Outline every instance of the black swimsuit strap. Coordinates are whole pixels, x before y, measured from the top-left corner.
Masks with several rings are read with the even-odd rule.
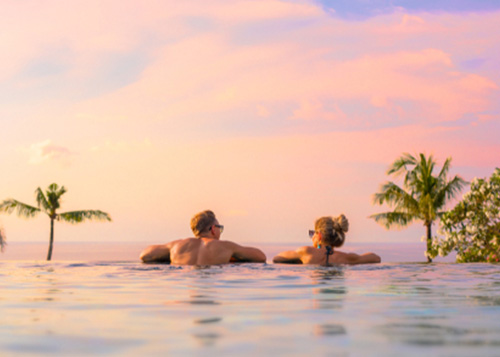
[[[326,265],[328,265],[329,255],[332,255],[333,254],[333,250],[332,247],[331,247],[327,245],[326,247],[325,245],[326,251]]]

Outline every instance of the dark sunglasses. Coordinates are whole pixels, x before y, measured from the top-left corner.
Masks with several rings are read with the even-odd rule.
[[[314,236],[315,232],[315,230],[309,230],[308,233],[310,238],[312,238]]]
[[[214,226],[218,228],[219,228],[221,233],[224,231],[224,226],[223,225],[215,224]]]

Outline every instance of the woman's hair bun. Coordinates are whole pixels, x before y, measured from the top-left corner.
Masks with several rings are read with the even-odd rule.
[[[344,214],[342,214],[335,218],[334,219],[335,225],[344,233],[348,231],[349,227],[349,223],[347,218],[346,218]]]

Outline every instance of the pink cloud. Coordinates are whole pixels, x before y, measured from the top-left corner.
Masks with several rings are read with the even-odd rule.
[[[215,30],[182,39],[159,50],[156,59],[144,72],[138,81],[116,92],[84,104],[103,117],[125,114],[129,117],[143,116],[144,112],[152,111],[151,116],[165,120],[179,120],[184,117],[205,119],[199,114],[238,111],[262,102],[293,103],[294,118],[315,116],[327,120],[345,120],[342,107],[337,103],[338,107],[334,111],[325,109],[324,100],[363,100],[379,109],[385,109],[390,116],[396,111],[402,116],[408,115],[403,108],[393,104],[398,101],[409,101],[414,103],[411,114],[424,122],[457,120],[467,113],[479,112],[491,109],[493,104],[489,95],[498,89],[497,83],[487,77],[460,71],[454,62],[452,53],[436,48],[411,45],[412,49],[401,48],[382,53],[368,52],[342,60],[336,57],[337,49],[333,43],[330,50],[320,43],[293,40],[276,43],[257,42],[251,46],[240,46],[229,41],[226,31]],[[335,37],[338,32],[352,27],[352,24],[331,20],[323,13],[314,13],[319,23],[303,30],[309,36],[323,38],[330,36]],[[371,30],[376,24],[360,25],[355,44],[361,48],[372,35],[375,42],[380,41],[376,33],[362,32]],[[404,16],[394,15],[391,21],[396,22],[399,16],[405,23]],[[329,21],[336,23],[337,27],[323,25]],[[366,113],[365,120],[370,120],[371,113]]]
[[[30,154],[29,161],[30,164],[41,164],[47,162],[56,162],[64,166],[68,166],[71,162],[72,156],[74,155],[68,148],[61,146],[53,144],[51,140],[45,140],[45,141],[37,143],[31,145],[29,150]]]
[[[67,79],[80,81],[93,75],[104,57],[110,54],[134,51],[149,33],[167,40],[150,49],[152,61],[145,69],[138,81],[107,95],[76,105],[78,110],[93,117],[108,118],[118,117],[137,118],[146,116],[160,120],[179,120],[184,117],[203,119],[204,114],[237,111],[265,102],[290,103],[293,118],[305,117],[305,105],[314,106],[314,116],[326,120],[345,120],[339,99],[362,100],[392,116],[395,110],[408,115],[394,102],[411,100],[423,121],[455,120],[467,113],[484,111],[491,108],[491,99],[487,96],[498,89],[498,85],[487,76],[463,72],[458,69],[454,54],[465,50],[452,38],[461,38],[467,30],[467,38],[477,38],[477,44],[471,44],[470,50],[480,52],[487,47],[497,47],[498,38],[494,36],[483,37],[485,32],[498,27],[496,14],[477,16],[422,14],[418,16],[400,13],[373,18],[364,22],[354,23],[333,18],[312,2],[256,1],[214,2],[209,6],[192,3],[158,1],[139,8],[132,3],[111,1],[104,3],[75,2],[70,8],[62,8],[54,1],[39,7],[32,3],[29,11],[19,11],[18,2],[10,2],[5,10],[15,23],[31,23],[30,27],[16,27],[13,32],[10,23],[2,24],[8,37],[0,52],[6,60],[3,68],[5,76],[13,73],[38,55],[58,46],[67,46],[73,55],[62,60],[68,67]],[[240,44],[233,36],[242,30],[251,32],[255,22],[270,19],[289,25],[298,19],[308,19],[307,25],[292,29],[290,36],[249,35],[251,44]],[[209,20],[212,25],[205,30],[194,29],[186,19],[194,16]],[[334,111],[326,109],[325,101],[335,101],[338,107]],[[465,26],[453,26],[453,20]],[[365,117],[368,121],[373,113],[366,113]],[[78,14],[78,19],[73,18],[70,14]]]
[[[271,113],[270,112],[266,107],[262,105],[258,105],[257,108],[257,116],[265,118],[270,116]]]
[[[148,239],[143,231],[146,226],[163,240],[166,232],[189,234],[188,219],[194,210],[211,207],[241,228],[234,233],[239,237],[248,236],[248,222],[258,222],[257,230],[267,232],[257,239],[291,239],[299,227],[308,227],[316,216],[345,211],[358,228],[372,211],[370,196],[385,177],[384,168],[403,152],[428,152],[440,160],[452,155],[454,165],[485,169],[498,165],[499,145],[490,137],[498,117],[498,55],[500,26],[499,13],[414,15],[395,13],[352,22],[332,17],[313,1],[171,1],[157,0],[138,5],[131,1],[74,1],[65,5],[57,1],[31,2],[8,1],[3,7],[0,80],[11,79],[13,89],[27,89],[2,105],[2,117],[16,119],[3,124],[2,132],[17,132],[4,142],[6,148],[36,141],[32,135],[50,137],[63,146],[47,141],[30,146],[30,163],[69,163],[74,156],[65,143],[80,149],[79,161],[63,172],[55,165],[20,166],[23,157],[3,154],[9,176],[0,187],[37,187],[30,180],[51,183],[55,176],[67,179],[68,186],[79,187],[79,207],[87,207],[88,201],[112,212],[118,223],[111,239]],[[125,54],[144,56],[143,67],[125,84],[110,86],[101,65]],[[25,73],[26,66],[46,58],[64,66],[62,73],[46,77],[50,86],[37,88],[38,79]],[[474,58],[485,58],[485,65],[473,70],[461,64]],[[129,73],[117,67],[117,78]],[[371,229],[364,231],[371,240]]]
[[[324,120],[344,122],[349,120],[348,116],[339,108],[337,104],[334,104],[332,109],[326,110],[320,100],[313,98],[301,101],[299,108],[294,111],[291,119],[298,119],[310,121],[311,120]]]

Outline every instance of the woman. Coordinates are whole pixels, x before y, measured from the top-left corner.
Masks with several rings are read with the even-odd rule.
[[[345,234],[348,230],[349,225],[346,217],[342,214],[338,217],[322,217],[316,220],[314,231],[310,230],[309,234],[312,240],[313,246],[305,246],[293,251],[288,251],[282,252],[273,258],[273,263],[304,264],[317,264],[321,265],[338,264],[356,264],[377,263],[381,263],[381,258],[377,255],[373,253],[367,253],[360,255],[353,253],[345,253],[335,250],[335,248],[341,247],[345,240]]]

